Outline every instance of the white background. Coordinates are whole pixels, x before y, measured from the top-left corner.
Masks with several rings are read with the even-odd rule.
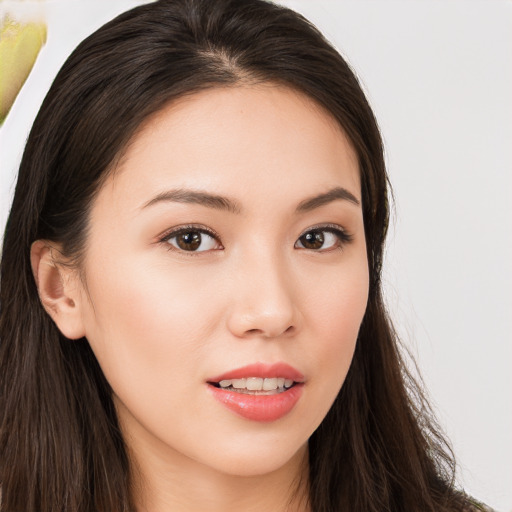
[[[349,60],[360,79],[379,120],[386,146],[388,167],[396,199],[385,269],[386,297],[404,344],[414,353],[441,422],[453,444],[459,464],[459,481],[469,492],[502,512],[512,511],[512,210],[512,2],[504,0],[330,0],[281,0],[310,18]],[[50,0],[46,2],[1,2],[0,10],[41,11],[49,25],[48,43],[43,49],[33,71],[0,132],[0,226],[5,223],[17,167],[28,131],[43,97],[62,62],[80,40],[116,13],[142,1]]]

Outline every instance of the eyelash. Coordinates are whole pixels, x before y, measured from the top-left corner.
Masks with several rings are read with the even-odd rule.
[[[203,226],[193,225],[186,225],[170,231],[164,234],[159,240],[159,242],[163,243],[169,251],[175,251],[184,254],[188,256],[192,256],[200,252],[207,252],[205,251],[187,251],[178,249],[170,244],[169,241],[170,240],[184,234],[193,232],[198,233],[205,234],[211,237],[217,241],[221,246],[223,250],[222,244],[220,244],[220,237],[216,232],[210,229]]]
[[[341,227],[337,225],[333,224],[324,224],[320,225],[311,227],[306,230],[298,237],[297,242],[304,236],[309,233],[314,232],[326,232],[334,234],[338,240],[337,247],[321,250],[308,249],[315,252],[325,252],[336,249],[342,249],[345,245],[353,241],[353,236],[347,232]],[[303,249],[308,250],[307,247]]]
[[[214,231],[204,226],[192,225],[186,225],[170,231],[166,233],[159,238],[159,242],[165,244],[167,249],[171,251],[176,251],[189,256],[193,256],[201,252],[209,252],[207,251],[189,251],[178,249],[169,243],[170,240],[184,234],[194,232],[208,235],[217,241],[221,246],[218,250],[225,249],[220,242],[220,236]],[[344,245],[352,242],[353,236],[337,225],[333,224],[323,224],[325,225],[314,226],[309,228],[301,233],[297,239],[296,243],[304,236],[312,232],[326,232],[334,234],[338,239],[338,243],[336,247],[322,250],[308,249],[304,247],[297,249],[308,250],[315,252],[324,252],[336,249],[342,249]]]

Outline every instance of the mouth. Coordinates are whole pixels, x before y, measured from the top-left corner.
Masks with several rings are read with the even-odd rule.
[[[238,393],[259,396],[269,396],[282,393],[299,383],[284,377],[267,377],[263,378],[259,377],[247,377],[249,378],[231,379],[225,379],[218,382],[209,382],[209,384],[217,388]]]
[[[304,377],[299,371],[284,363],[269,365],[259,363],[230,371],[207,381],[208,388],[216,400],[236,414],[246,419],[262,422],[271,422],[279,419],[291,412],[301,397],[304,386]]]

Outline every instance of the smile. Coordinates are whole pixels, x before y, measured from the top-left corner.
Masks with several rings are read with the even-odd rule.
[[[213,397],[229,410],[246,419],[262,422],[270,422],[278,420],[292,411],[302,395],[304,384],[304,376],[294,368],[284,363],[269,365],[259,363],[234,370],[212,379],[207,382],[209,391],[212,393]]]
[[[258,377],[249,377],[249,378],[221,380],[218,384],[220,388],[233,390],[240,392],[281,392],[288,388],[292,387],[295,382],[291,379],[287,379],[283,377],[264,378]]]

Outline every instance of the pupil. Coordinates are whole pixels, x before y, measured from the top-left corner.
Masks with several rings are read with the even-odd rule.
[[[177,243],[180,248],[184,250],[196,250],[200,246],[201,242],[201,234],[198,232],[188,232],[183,234],[182,234],[177,237]]]
[[[301,241],[304,247],[311,249],[317,249],[321,248],[324,242],[324,237],[322,231],[312,231],[307,233],[301,237]]]

